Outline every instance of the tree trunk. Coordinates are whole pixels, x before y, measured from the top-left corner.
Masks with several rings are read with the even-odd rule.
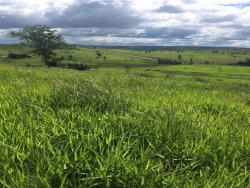
[[[50,65],[50,61],[49,63],[48,57],[44,57],[45,64],[46,64],[48,68],[52,67]]]

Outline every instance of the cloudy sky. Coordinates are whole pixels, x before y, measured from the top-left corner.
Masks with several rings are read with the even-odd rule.
[[[15,30],[23,27],[27,25],[41,24],[45,24],[57,29],[66,38],[67,42],[77,44],[125,45],[154,45],[169,46],[173,45],[202,46],[229,46],[250,47],[250,0],[55,0],[0,0],[0,43],[12,43],[17,41],[7,37],[8,30]]]

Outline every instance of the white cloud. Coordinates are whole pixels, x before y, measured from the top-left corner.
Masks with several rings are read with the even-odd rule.
[[[75,36],[67,36],[68,41],[72,42],[109,44],[108,43],[124,45],[137,44],[167,45],[171,44],[176,45],[218,45],[222,46],[237,45],[249,46],[250,35],[248,31],[250,24],[250,0],[211,0],[207,1],[201,0],[59,0],[55,1],[49,0],[12,0],[6,1],[0,0],[0,28],[2,28],[0,35],[0,43],[10,40],[3,36],[9,28],[20,27],[29,24],[47,24],[56,27],[61,27],[61,31],[72,30]],[[177,34],[172,38],[174,30]],[[76,32],[80,29],[85,32]],[[158,33],[159,35],[158,39],[155,38]],[[180,33],[180,38],[176,37]],[[93,10],[96,14],[92,14]]]

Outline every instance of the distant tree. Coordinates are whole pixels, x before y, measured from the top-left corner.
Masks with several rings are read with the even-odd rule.
[[[209,64],[210,62],[207,60],[204,61],[205,64]]]
[[[73,60],[73,55],[68,55],[68,60]]]
[[[23,43],[31,47],[33,53],[42,58],[43,62],[49,67],[55,65],[55,55],[54,50],[62,47],[65,45],[65,41],[61,35],[56,33],[56,30],[53,30],[49,27],[45,25],[36,25],[32,26],[27,26],[22,29],[22,30],[15,32],[16,31],[11,31],[8,36],[19,38],[22,42]]]
[[[190,58],[190,64],[193,64],[193,58]]]
[[[97,58],[99,58],[103,55],[102,54],[99,50],[97,51],[96,52]]]
[[[107,57],[105,55],[103,58],[105,62],[107,61]]]
[[[182,59],[182,55],[178,55],[178,60],[181,64]]]
[[[191,53],[190,60],[190,64],[193,64],[193,55]]]

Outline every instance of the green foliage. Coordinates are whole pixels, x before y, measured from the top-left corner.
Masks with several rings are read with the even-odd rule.
[[[97,51],[96,52],[97,58],[99,58],[103,55],[102,54],[99,50]]]
[[[83,71],[84,70],[88,70],[89,68],[89,66],[84,64],[73,63],[69,63],[65,65],[67,66],[65,67],[67,67],[71,69],[82,70]]]
[[[29,58],[32,57],[30,55],[26,54],[21,54],[13,53],[9,53],[8,56],[8,58],[15,59]]]
[[[180,64],[182,63],[176,61],[176,60],[165,59],[159,58],[158,61],[159,64],[171,65]]]
[[[54,50],[60,48],[64,45],[64,40],[60,34],[56,34],[56,30],[51,30],[48,26],[42,25],[37,25],[33,26],[27,26],[18,32],[12,31],[8,34],[12,37],[15,37],[20,39],[20,40],[25,42],[25,44],[31,47],[33,53],[42,58],[45,63],[48,67],[55,65],[55,58],[54,60],[55,55]]]
[[[249,50],[239,49],[232,49],[216,50],[219,52],[215,53],[213,48],[206,50],[200,50],[186,49],[181,51],[173,50],[154,50],[149,53],[145,53],[144,51],[123,49],[105,48],[95,48],[95,49],[84,47],[70,47],[66,49],[55,50],[56,56],[53,58],[56,63],[58,58],[61,61],[59,66],[63,66],[62,64],[79,64],[88,65],[90,68],[93,67],[147,67],[159,65],[158,59],[167,60],[178,63],[180,64],[178,60],[178,55],[182,56],[181,64],[204,64],[219,65],[239,65],[242,61],[241,65],[246,65],[246,59],[250,58],[250,54]],[[25,54],[29,54],[30,49],[26,46],[14,45],[6,45],[4,46],[0,46],[0,61],[13,64],[24,65],[28,63],[33,66],[39,66],[43,63],[37,57],[27,58],[23,60],[16,59],[12,59],[6,60],[2,58],[5,57],[10,53]],[[97,50],[102,54],[102,58],[97,58]]]
[[[244,66],[250,66],[250,58],[246,58],[246,59],[247,60],[238,62],[239,65]]]

